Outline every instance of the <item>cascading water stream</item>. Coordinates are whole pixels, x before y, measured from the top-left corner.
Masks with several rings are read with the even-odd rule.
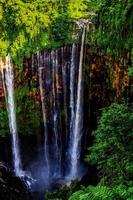
[[[44,71],[43,65],[43,61],[41,56],[39,56],[39,52],[37,55],[38,67],[39,82],[40,90],[41,99],[42,107],[43,118],[44,128],[45,141],[44,142],[44,156],[45,162],[47,173],[47,177],[49,180],[50,172],[50,165],[49,156],[48,141],[48,134],[46,116],[45,100],[44,86],[43,83],[43,69]]]
[[[72,141],[70,141],[71,146],[70,149],[70,156],[71,154],[70,161],[70,172],[69,176],[71,180],[72,178],[76,177],[79,177],[79,174],[78,174],[80,166],[80,158],[81,146],[81,142],[83,123],[83,95],[82,80],[83,62],[83,55],[85,36],[85,27],[83,27],[82,39],[81,44],[80,56],[79,65],[78,82],[77,91],[77,95],[76,110],[74,115],[74,106],[73,93],[74,95],[73,88],[74,88],[72,84],[73,84],[72,82],[70,83],[71,89],[71,104],[70,102],[71,108],[71,116],[74,117],[73,128],[72,132],[69,134],[72,134],[72,136],[70,137]],[[73,78],[74,74],[74,68],[72,63],[71,70],[71,75]]]
[[[55,141],[54,139],[55,146],[54,144],[55,148],[54,149],[55,153],[54,151],[55,157],[55,171],[54,169],[55,173],[54,176],[60,176],[61,174],[61,154],[59,146],[59,141],[58,126],[57,128],[58,122],[58,111],[56,99],[57,99],[56,94],[57,96],[57,90],[56,92],[57,86],[56,88],[57,81],[57,77],[58,69],[57,71],[58,63],[58,57],[57,52],[58,51],[54,52],[55,51],[51,52],[52,66],[52,97],[53,103],[52,101],[53,105],[53,117],[52,115],[53,121],[53,130]]]
[[[62,80],[63,84],[62,82],[63,88],[63,97],[64,111],[65,119],[66,131],[67,134],[68,130],[68,126],[67,128],[68,124],[69,120],[68,122],[69,118],[68,120],[67,104],[67,94],[68,96],[67,91],[67,83],[68,85],[67,80],[67,76],[68,72],[67,71],[67,67],[68,63],[66,62],[64,62],[64,48],[61,48],[61,52],[62,62]]]
[[[22,170],[21,163],[20,152],[19,148],[19,144],[17,132],[16,115],[15,103],[14,98],[14,80],[13,67],[10,61],[10,55],[6,56],[5,63],[1,61],[1,67],[2,77],[3,85],[6,101],[7,113],[8,111],[9,124],[10,132],[12,136],[12,147],[13,159],[13,163],[14,169],[16,176],[21,176],[25,173]]]
[[[31,169],[31,173],[38,183],[41,180],[44,185],[48,188],[56,181],[62,181],[65,177],[65,181],[71,181],[75,177],[80,178],[82,174],[80,174],[81,165],[80,161],[81,149],[81,142],[83,134],[83,83],[83,78],[82,74],[83,68],[83,54],[85,35],[85,27],[83,27],[79,64],[78,63],[78,46],[74,44],[64,47],[54,50],[45,50],[33,55],[30,64],[31,64],[32,80],[35,84],[39,84],[40,92],[40,100],[42,109],[42,113],[44,129],[44,141],[43,148],[40,148],[41,156],[43,152],[44,159],[38,161],[39,170],[34,176]],[[12,144],[14,168],[17,176],[27,176],[27,174],[30,170],[23,172],[21,167],[21,163],[18,138],[17,133],[16,116],[14,98],[14,82],[13,71],[9,56],[6,59],[5,63],[1,61],[2,77],[5,94],[9,120],[10,127],[10,131],[12,134]],[[30,187],[33,182],[30,177],[29,177],[31,184],[29,182]],[[37,176],[40,172],[40,177]]]
[[[44,158],[43,169],[44,177],[47,181],[44,180],[44,183],[49,187],[52,181],[62,180],[64,177],[66,181],[71,181],[74,177],[79,178],[83,175],[80,173],[81,165],[80,161],[81,149],[81,141],[83,133],[83,83],[83,79],[82,75],[83,67],[83,54],[85,35],[85,27],[82,27],[83,29],[79,63],[79,65],[77,61],[78,57],[78,48],[74,43],[71,48],[71,46],[64,47],[54,50],[45,50],[32,56],[31,67],[33,72],[33,76],[38,76],[33,81],[38,79],[39,81],[40,93],[44,127],[44,152],[43,150]],[[36,65],[38,69],[38,73],[36,73]]]
[[[70,127],[70,134],[71,132],[70,137],[72,139],[71,137],[73,133],[74,122],[75,110],[75,96],[74,98],[75,94],[75,81],[76,67],[75,58],[76,52],[76,48],[75,44],[73,44],[72,49],[71,65],[70,74],[70,106],[71,112]]]

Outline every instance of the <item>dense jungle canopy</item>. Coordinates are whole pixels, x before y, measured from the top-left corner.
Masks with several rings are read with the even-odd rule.
[[[32,161],[34,155],[41,152],[43,138],[42,134],[45,128],[46,122],[51,135],[53,129],[57,128],[61,135],[57,143],[57,147],[61,143],[63,170],[67,167],[67,162],[64,157],[70,153],[66,149],[69,142],[65,141],[67,136],[68,122],[71,117],[71,108],[72,106],[70,94],[78,88],[78,73],[75,68],[75,89],[72,90],[71,78],[74,73],[71,69],[73,65],[79,63],[83,64],[83,79],[84,87],[81,89],[84,91],[83,110],[83,136],[81,150],[81,160],[85,165],[88,170],[79,182],[76,177],[68,185],[64,180],[51,190],[43,195],[43,199],[52,200],[133,200],[133,183],[132,179],[133,175],[132,151],[133,144],[132,140],[133,136],[133,0],[0,0],[0,62],[2,63],[6,56],[10,55],[14,68],[15,94],[17,130],[22,144],[22,158],[24,161],[24,169],[27,165],[31,169],[28,159]],[[2,81],[2,72],[0,75],[0,138],[1,152],[4,144],[7,149],[0,153],[0,159],[10,165],[11,150],[7,151],[10,139],[9,133],[8,114],[6,110],[5,96]],[[11,193],[6,197],[7,190],[3,189],[1,180],[3,179],[0,166],[0,197],[2,194],[2,200],[25,200]],[[84,29],[77,26],[82,21],[90,24],[86,27],[85,38],[85,48],[81,56],[82,43],[80,40],[83,36],[82,32]],[[37,70],[44,57],[43,63],[46,69],[40,78]],[[41,107],[45,106],[40,102],[46,99],[46,117],[42,112]],[[50,121],[49,108],[54,116],[53,122]],[[56,119],[60,121],[53,128],[51,123],[55,123]],[[53,141],[48,135],[49,145]],[[78,99],[78,91],[76,97],[75,93],[73,99]],[[49,67],[55,65],[55,71]],[[83,63],[79,62],[83,55]],[[54,110],[57,105],[57,114]],[[40,92],[44,93],[43,99]],[[68,111],[68,117],[64,118]],[[41,82],[44,87],[42,90],[41,86]],[[51,101],[55,101],[52,105]],[[70,101],[70,105],[66,104]]]
[[[91,37],[91,41],[95,48],[105,49],[110,54],[114,53],[116,56],[116,52],[123,53],[128,50],[132,47],[133,39],[132,35],[133,23],[132,0],[124,1],[120,0],[120,1],[115,0],[111,1],[99,0],[100,1],[80,0],[76,1],[68,0],[60,1],[56,0],[34,1],[10,0],[6,1],[2,0],[0,2],[0,26],[1,30],[0,43],[0,51],[2,56],[10,52],[14,59],[19,55],[27,56],[45,47],[49,48],[51,47],[55,47],[72,42],[72,34],[73,28],[72,24],[76,20],[82,18],[92,18],[91,13],[92,12],[96,13],[95,14],[93,21],[95,25],[95,30],[93,36]]]

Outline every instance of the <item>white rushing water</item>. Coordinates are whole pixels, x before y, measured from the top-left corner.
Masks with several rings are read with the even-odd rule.
[[[58,83],[57,84],[58,79],[57,81],[58,63],[58,55],[57,51],[53,51],[51,52],[52,68],[52,96],[53,112],[53,125],[54,141],[54,149],[55,159],[55,163],[54,176],[60,176],[61,174],[61,153],[59,145],[59,141],[58,126],[57,128],[58,124],[58,111],[56,99],[57,99],[57,93],[56,88],[57,90],[56,86]]]
[[[83,123],[83,92],[82,83],[83,75],[82,77],[83,67],[83,55],[85,36],[85,26],[83,29],[82,37],[80,54],[79,67],[78,77],[77,96],[76,106],[76,110],[74,113],[74,96],[73,98],[74,91],[73,91],[74,89],[73,82],[72,82],[74,78],[74,63],[72,60],[71,71],[71,80],[70,84],[71,90],[70,88],[71,94],[70,102],[71,110],[71,119],[72,117],[74,121],[73,123],[72,132],[69,134],[72,134],[71,140],[73,140],[69,143],[71,143],[70,152],[71,157],[70,158],[70,172],[69,176],[71,180],[72,178],[80,176],[79,175],[80,161],[81,146],[81,142]],[[74,52],[74,49],[73,50]]]
[[[47,182],[51,181],[52,178],[57,179],[63,178],[64,174],[66,175],[65,179],[69,181],[75,178],[80,178],[81,172],[80,174],[81,165],[80,161],[81,149],[81,143],[83,132],[83,73],[83,55],[85,36],[85,28],[83,25],[82,30],[83,30],[82,35],[81,49],[80,51],[79,64],[77,63],[78,53],[78,47],[74,44],[70,47],[63,47],[59,49],[48,51],[50,50],[45,50],[32,57],[32,70],[37,60],[38,66],[38,72],[40,92],[44,127],[44,174],[47,174],[45,179],[49,178]],[[69,53],[71,49],[71,54]]]
[[[4,61],[3,63],[1,59],[1,66],[2,77],[3,85],[6,101],[6,105],[8,113],[9,123],[10,132],[12,136],[12,145],[13,159],[13,163],[16,176],[20,176],[24,174],[23,173],[21,166],[21,160],[20,155],[19,144],[17,130],[16,117],[16,113],[14,97],[14,80],[13,67],[10,61],[10,55],[6,56],[5,63]]]
[[[71,132],[70,136],[70,138],[72,134],[73,135],[74,120],[75,112],[75,97],[74,99],[75,93],[75,83],[76,67],[75,59],[76,51],[76,46],[77,45],[73,44],[72,49],[71,63],[70,74],[70,108],[71,112],[70,127],[70,134]]]
[[[45,163],[47,171],[47,178],[49,178],[50,174],[50,166],[49,155],[48,140],[48,134],[46,116],[45,100],[44,86],[43,77],[43,72],[44,74],[43,69],[44,71],[43,64],[43,59],[41,55],[39,55],[39,52],[37,55],[38,67],[39,82],[40,90],[41,99],[42,107],[43,118],[44,128],[44,138],[45,136],[44,145],[44,155]]]
[[[65,53],[64,55],[65,48],[62,47],[61,49],[62,65],[62,77],[63,93],[63,103],[64,109],[65,119],[66,129],[66,133],[68,133],[68,126],[69,120],[67,108],[67,101],[68,91],[67,87],[68,83],[67,81],[68,69],[68,64],[65,60],[64,62],[65,58],[64,60],[65,56]]]

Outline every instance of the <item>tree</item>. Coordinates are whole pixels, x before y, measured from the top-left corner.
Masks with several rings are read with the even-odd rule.
[[[133,174],[132,155],[132,148],[133,144],[132,140],[133,132],[133,110],[130,108],[125,104],[112,104],[109,108],[105,108],[102,113],[101,117],[99,121],[97,130],[93,133],[94,138],[94,142],[93,146],[89,148],[89,153],[86,159],[87,159],[88,162],[96,165],[99,171],[99,174],[102,179],[104,179],[104,182],[110,186],[113,185],[122,183],[127,184],[130,179],[132,172]]]
[[[69,44],[70,40],[70,31],[72,35],[71,25],[70,22],[72,23],[74,20],[79,18],[84,15],[84,11],[87,7],[88,0],[83,1],[83,0],[74,1],[68,0],[70,1],[59,0],[61,1],[55,0],[32,0],[34,1],[28,0],[29,1],[21,0],[8,0],[6,1],[0,0],[0,55],[3,56],[7,55],[9,52],[14,62],[18,63],[23,60],[24,57],[29,57],[33,53],[35,53],[40,50],[47,47],[50,48],[57,45],[64,45],[64,38]]]
[[[112,54],[116,56],[117,55],[125,54],[129,49],[133,47],[133,31],[132,33],[133,26],[133,22],[132,24],[133,18],[133,11],[132,13],[133,5],[133,0],[118,0],[120,1],[112,0],[113,1],[107,0],[96,0],[95,3],[95,10],[96,14],[95,21],[96,27],[94,35],[95,39],[96,48],[104,49],[108,53]]]

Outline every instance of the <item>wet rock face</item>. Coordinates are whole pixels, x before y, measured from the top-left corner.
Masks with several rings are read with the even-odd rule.
[[[1,162],[0,163],[0,200],[29,200],[31,199],[30,196],[29,192],[28,192],[26,184],[18,177],[15,176],[14,173]]]

